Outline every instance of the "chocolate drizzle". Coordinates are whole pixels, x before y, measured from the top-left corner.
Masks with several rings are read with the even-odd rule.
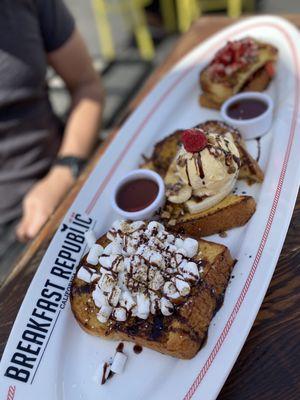
[[[227,168],[227,172],[230,174],[236,173],[237,169],[241,167],[241,161],[239,157],[232,153],[230,149],[230,141],[223,136],[217,134],[212,136],[212,132],[207,132],[207,138],[208,142],[205,148],[208,150],[210,155],[217,159],[223,159],[225,164]],[[203,168],[201,152],[197,152],[192,155],[198,176],[203,180],[205,177],[205,173]],[[188,160],[184,157],[180,155],[177,159],[177,165],[180,167],[185,169],[185,173],[187,180],[189,186],[191,186],[191,178],[189,172],[188,164]]]
[[[205,174],[203,168],[201,154],[201,152],[197,153],[196,152],[193,156],[195,164],[195,165],[197,172],[201,179],[203,179],[205,178]]]
[[[186,159],[185,162],[185,170],[188,182],[188,185],[191,186],[191,184],[188,168],[188,164]]]
[[[107,362],[106,361],[103,365],[102,373],[101,384],[101,385],[105,384],[107,380],[113,377],[114,373],[111,371],[110,370],[107,376],[107,371],[110,366],[111,365]]]
[[[116,352],[121,352],[122,353],[124,349],[124,343],[122,342],[120,342],[116,348]]]
[[[143,350],[142,346],[135,344],[133,348],[134,353],[136,354],[140,354]]]
[[[154,340],[158,340],[161,336],[163,332],[164,328],[164,317],[161,315],[155,315],[153,319],[153,322],[151,331],[149,337],[149,339]]]
[[[258,162],[260,158],[261,154],[261,143],[260,138],[256,138],[257,146],[257,154],[256,161]]]

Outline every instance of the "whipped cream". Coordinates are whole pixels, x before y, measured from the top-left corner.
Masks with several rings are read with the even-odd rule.
[[[198,242],[190,238],[176,237],[166,231],[163,225],[155,221],[148,222],[138,221],[130,223],[123,221],[116,221],[107,234],[110,243],[104,248],[93,243],[90,251],[99,253],[98,262],[99,271],[88,272],[85,267],[80,267],[77,277],[87,282],[93,282],[95,287],[92,293],[92,298],[98,310],[97,317],[100,323],[106,323],[110,319],[122,322],[133,316],[145,320],[152,314],[161,313],[167,317],[174,312],[176,305],[183,301],[189,294],[193,285],[199,281],[204,266],[198,255]]]

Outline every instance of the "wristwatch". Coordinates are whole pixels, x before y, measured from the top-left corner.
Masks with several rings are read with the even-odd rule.
[[[53,165],[64,166],[69,167],[75,180],[76,179],[78,178],[86,163],[85,159],[73,156],[61,156],[63,157],[58,156],[54,161]]]

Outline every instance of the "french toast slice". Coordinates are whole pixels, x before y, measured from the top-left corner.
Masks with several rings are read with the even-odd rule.
[[[200,104],[205,107],[219,109],[226,100],[235,94],[242,91],[262,91],[266,88],[273,77],[274,73],[274,69],[273,64],[277,62],[278,51],[274,46],[251,38],[246,38],[240,41],[230,42],[222,49],[218,52],[212,62],[201,71],[199,78],[199,82],[203,92],[200,97]],[[243,64],[238,67],[240,48],[236,52],[227,46],[233,47],[247,40],[255,45],[255,55],[249,56],[243,59]],[[233,53],[232,61],[228,64],[227,63]],[[225,55],[220,53],[225,51],[228,49]]]
[[[188,235],[196,238],[208,236],[217,233],[222,233],[232,228],[242,226],[247,223],[256,210],[256,201],[250,196],[238,195],[230,194],[219,203],[207,210],[192,214],[184,210],[183,207],[178,204],[172,204],[171,202],[167,202],[161,214],[162,221],[168,228],[175,232]]]
[[[246,81],[244,85],[238,92],[250,92],[248,91],[260,92],[264,91],[268,86],[272,78],[264,66],[257,71]],[[217,101],[216,97],[214,100],[209,96],[209,94],[204,92],[200,95],[199,100],[201,106],[204,107],[219,110],[224,102],[222,101]]]
[[[231,194],[222,201],[209,209],[198,213],[192,214],[187,211],[183,204],[174,204],[167,201],[164,208],[160,214],[163,223],[172,231],[187,234],[197,238],[225,231],[232,228],[244,225],[249,220],[256,210],[256,204],[254,199],[250,196],[243,196]],[[218,121],[208,121],[197,125],[194,128],[199,128],[207,132],[215,132],[220,134],[231,133],[241,156],[241,166],[239,172],[238,179],[242,179],[247,180],[249,184],[262,182],[264,175],[257,162],[248,152],[239,132],[225,123]],[[172,134],[156,144],[152,155],[142,167],[154,170],[159,173],[162,177],[166,176],[179,147],[182,130],[177,130]]]
[[[93,302],[92,295],[96,283],[87,283],[75,276],[72,283],[70,298],[72,311],[78,323],[87,333],[107,339],[133,342],[137,344],[174,357],[184,359],[192,359],[200,349],[204,345],[211,320],[222,304],[232,269],[235,263],[227,247],[203,240],[199,240],[198,254],[195,258],[201,258],[203,265],[203,271],[200,281],[192,287],[190,293],[184,302],[179,304],[173,314],[169,316],[165,316],[160,313],[154,315],[150,314],[146,321],[132,316],[124,322],[120,322],[112,320],[108,323],[100,323],[97,317],[98,309]],[[85,256],[79,264],[99,272],[99,267],[88,264]],[[110,242],[104,234],[97,242],[104,247]]]

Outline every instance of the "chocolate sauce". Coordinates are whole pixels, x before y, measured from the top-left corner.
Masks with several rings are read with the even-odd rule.
[[[202,164],[201,153],[198,153],[197,156],[196,163],[198,164],[196,164],[198,168],[200,178],[203,179],[205,178],[205,174],[204,173]]]
[[[153,319],[153,325],[150,334],[149,338],[152,340],[157,340],[162,334],[164,328],[163,317],[162,315],[155,315]]]
[[[111,370],[106,378],[107,369],[110,367],[110,364],[106,362],[105,362],[103,366],[101,382],[101,385],[105,384],[107,380],[111,378],[114,374]]]
[[[258,138],[256,139],[257,143],[257,154],[256,161],[259,161],[261,153],[261,145],[260,138]]]
[[[245,99],[239,100],[230,105],[227,110],[227,113],[230,118],[238,120],[245,120],[255,118],[261,115],[266,111],[268,107],[266,103],[261,100],[249,98],[250,99]]]
[[[124,343],[122,342],[120,342],[117,347],[116,350],[116,352],[121,352],[122,354],[124,347]]]
[[[136,345],[134,345],[133,349],[134,353],[139,354],[141,353],[143,349],[142,346]]]
[[[138,179],[129,181],[122,186],[119,190],[116,197],[116,201],[118,206],[125,211],[130,212],[134,212],[142,210],[149,206],[156,198],[158,194],[159,188],[156,182],[152,180],[144,178],[140,178]]]

